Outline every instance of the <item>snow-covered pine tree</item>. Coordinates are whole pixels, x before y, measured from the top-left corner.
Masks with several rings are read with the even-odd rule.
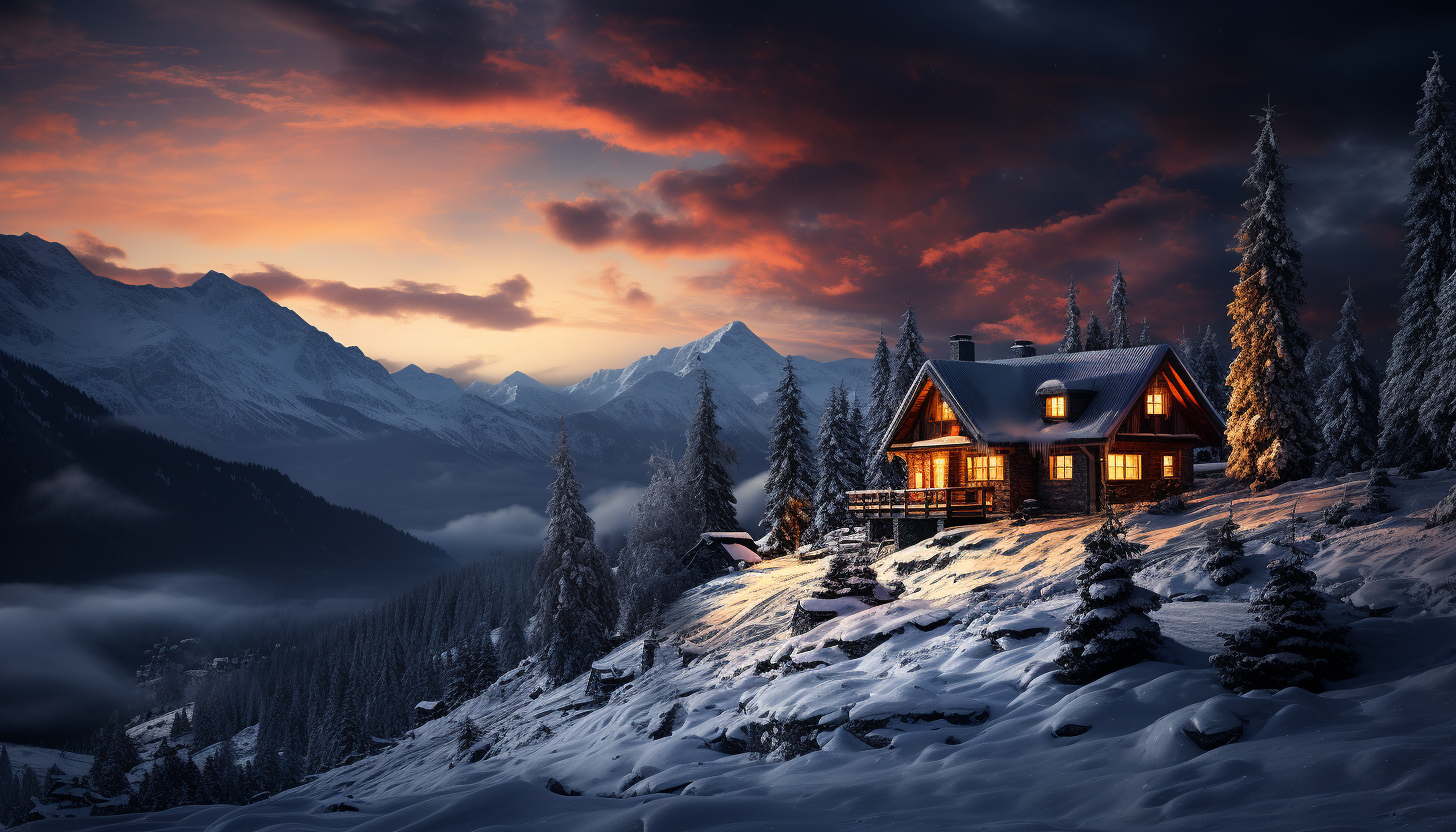
[[[1076,300],[1078,292],[1074,281],[1070,281],[1067,297],[1066,319],[1067,323],[1063,338],[1058,348],[1058,353],[1074,353],[1082,351],[1083,347],[1080,322],[1081,312]]]
[[[1141,328],[1137,342],[1137,346],[1148,346],[1153,343],[1148,320],[1145,316],[1142,320]]]
[[[1235,249],[1241,256],[1233,302],[1229,307],[1236,355],[1227,378],[1230,395],[1227,440],[1231,447],[1225,475],[1261,488],[1309,476],[1314,466],[1319,432],[1312,417],[1317,401],[1304,370],[1310,339],[1299,323],[1299,311],[1304,299],[1305,286],[1299,248],[1285,218],[1285,195],[1289,185],[1286,165],[1280,162],[1272,106],[1265,109],[1253,164],[1245,184],[1256,192],[1244,205],[1249,212],[1237,235]]]
[[[1391,484],[1385,469],[1377,468],[1372,471],[1367,483],[1365,494],[1365,501],[1360,507],[1361,511],[1370,514],[1378,514],[1391,512],[1394,508],[1390,502],[1386,487]]]
[[[867,476],[864,463],[866,453],[864,419],[857,392],[851,397],[846,383],[841,381],[841,394],[848,399],[849,403],[846,414],[846,436],[844,443],[848,450],[847,467],[847,478],[851,488],[855,490],[865,489]]]
[[[1189,339],[1185,325],[1180,331],[1180,336],[1176,347],[1179,357],[1189,369],[1197,365],[1198,343],[1193,339]]]
[[[1132,346],[1127,315],[1126,280],[1119,263],[1113,278],[1111,293],[1108,303],[1109,317],[1107,331],[1108,348],[1115,349],[1128,348]]]
[[[1364,469],[1372,463],[1378,450],[1379,426],[1379,395],[1374,369],[1366,356],[1364,339],[1358,328],[1359,316],[1351,288],[1346,291],[1340,320],[1327,361],[1327,371],[1320,393],[1324,474],[1337,476]]]
[[[462,755],[468,752],[481,738],[480,730],[473,720],[467,717],[464,721],[457,736],[457,753]]]
[[[872,597],[877,581],[877,576],[874,568],[851,553],[841,553],[834,554],[829,560],[824,578],[820,589],[813,592],[816,598],[829,599],[845,597]]]
[[[776,391],[777,407],[770,429],[770,466],[765,486],[765,511],[762,524],[769,529],[763,549],[766,553],[787,554],[796,550],[813,519],[811,502],[814,491],[814,460],[810,447],[801,390],[790,359],[786,360],[783,376]],[[881,363],[887,391],[889,376],[888,356],[882,336],[876,358],[876,392],[881,381]]]
[[[1435,409],[1450,403],[1456,366],[1450,360],[1450,344],[1440,340],[1450,335],[1456,310],[1439,306],[1456,298],[1440,297],[1456,264],[1456,145],[1446,82],[1440,70],[1439,55],[1433,55],[1414,127],[1415,153],[1407,196],[1405,278],[1398,324],[1381,388],[1380,441],[1381,464],[1401,467],[1407,473],[1436,467],[1448,458],[1448,435],[1432,429],[1449,421],[1450,413],[1436,413]]]
[[[700,367],[698,406],[687,433],[687,444],[683,462],[689,509],[697,521],[697,532],[712,531],[742,531],[736,517],[736,497],[733,493],[733,480],[727,468],[737,460],[733,451],[720,437],[721,430],[716,419],[716,407],[706,371]]]
[[[872,489],[888,489],[896,486],[896,472],[886,455],[878,452],[880,442],[899,404],[894,398],[893,370],[886,340],[881,332],[873,361],[873,370],[864,441],[866,452],[864,463],[866,487]]]
[[[1238,693],[1261,689],[1280,689],[1295,686],[1318,692],[1325,681],[1348,678],[1359,657],[1346,644],[1344,638],[1347,628],[1331,626],[1324,618],[1325,599],[1315,590],[1316,575],[1302,567],[1299,556],[1290,556],[1269,563],[1270,582],[1255,593],[1250,604],[1254,623],[1234,634],[1220,633],[1226,648],[1210,658],[1210,663],[1219,670],[1221,684]]]
[[[534,641],[549,679],[559,684],[587,670],[593,661],[610,650],[610,631],[619,617],[613,575],[596,543],[594,522],[583,505],[563,419],[560,445],[552,461],[557,471],[547,512],[548,528],[537,570],[538,587]]]
[[[812,534],[816,539],[836,529],[845,527],[849,524],[848,504],[845,492],[855,489],[851,480],[853,461],[851,457],[855,450],[848,437],[848,405],[846,388],[837,385],[831,391],[825,403],[816,444],[818,478],[814,494],[814,515]]]
[[[648,486],[630,511],[633,521],[622,552],[619,570],[622,598],[622,631],[629,634],[640,633],[651,610],[667,605],[691,584],[680,559],[696,542],[698,532],[685,507],[686,490],[682,475],[682,464],[673,459],[669,449],[663,448],[653,453],[648,462],[651,474]]]
[[[1147,545],[1127,541],[1126,528],[1109,507],[1101,527],[1084,538],[1085,563],[1076,578],[1081,599],[1060,636],[1064,645],[1054,660],[1062,669],[1059,677],[1071,684],[1086,684],[1117,670],[1148,660],[1162,643],[1160,628],[1148,615],[1160,607],[1160,600],[1152,591],[1134,584],[1133,577],[1143,566],[1139,555]]]
[[[1221,413],[1225,411],[1228,403],[1228,394],[1224,382],[1224,369],[1218,353],[1218,339],[1210,325],[1206,330],[1199,345],[1196,365],[1195,378],[1215,408]]]
[[[1086,331],[1086,336],[1083,348],[1086,351],[1106,350],[1108,345],[1106,334],[1096,314],[1092,313]]]
[[[1221,587],[1226,587],[1238,581],[1249,573],[1249,569],[1241,563],[1244,552],[1242,541],[1237,537],[1236,532],[1239,527],[1233,520],[1231,507],[1229,516],[1224,522],[1212,525],[1206,531],[1205,559],[1202,565],[1203,569],[1209,573],[1214,583]]]
[[[1311,385],[1316,392],[1320,391],[1328,375],[1329,367],[1322,350],[1321,342],[1312,340],[1305,362],[1305,373],[1309,380]]]
[[[897,341],[894,348],[892,366],[893,373],[892,396],[892,408],[898,408],[908,392],[920,368],[928,359],[922,347],[924,339],[919,330],[913,306],[907,304],[907,308],[902,320]]]

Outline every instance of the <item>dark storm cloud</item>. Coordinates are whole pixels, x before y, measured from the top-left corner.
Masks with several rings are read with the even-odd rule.
[[[389,287],[357,287],[340,281],[308,280],[276,265],[264,263],[261,271],[236,272],[232,279],[260,290],[277,302],[294,297],[310,297],[340,309],[362,314],[389,317],[432,314],[470,327],[510,332],[551,320],[538,315],[525,304],[534,289],[527,278],[518,274],[492,285],[494,291],[484,295],[464,294],[447,285],[396,279]],[[128,283],[164,286],[189,286],[204,274],[159,267],[136,269],[117,262],[126,259],[126,252],[84,231],[77,231],[71,248],[78,260],[95,274]]]
[[[1132,299],[1160,337],[1222,318],[1232,284],[1229,246],[1241,215],[1242,182],[1258,127],[1248,118],[1271,99],[1283,115],[1276,123],[1295,183],[1289,203],[1310,264],[1310,323],[1321,337],[1347,280],[1370,298],[1400,277],[1398,218],[1414,107],[1429,52],[1456,45],[1456,12],[1437,4],[1400,10],[1262,3],[1178,4],[1039,2],[930,3],[678,3],[641,0],[570,0],[557,4],[401,3],[390,5],[302,0],[270,2],[293,25],[334,41],[342,58],[335,77],[354,95],[459,102],[535,101],[577,108],[581,131],[643,150],[657,141],[674,152],[715,151],[726,161],[708,169],[665,169],[644,182],[581,187],[540,204],[549,232],[574,248],[620,246],[651,255],[722,256],[728,268],[697,284],[765,304],[787,302],[855,321],[895,320],[907,294],[936,300],[920,311],[934,343],[953,330],[984,327],[993,334],[1056,332],[1056,300],[1071,277],[1098,296],[1118,261],[1130,272]],[[1374,352],[1394,320],[1388,307],[1366,307]],[[1010,232],[1024,243],[985,259],[984,234]],[[1117,232],[1098,239],[1069,233],[1099,223]],[[1169,214],[1160,200],[1167,192],[1192,195]]]
[[[342,48],[343,66],[336,77],[352,90],[379,95],[412,94],[451,99],[487,97],[521,92],[529,86],[529,77],[511,66],[509,38],[496,16],[513,16],[507,5],[469,2],[404,2],[389,4],[335,0],[266,0],[266,5],[296,25],[335,40]]]

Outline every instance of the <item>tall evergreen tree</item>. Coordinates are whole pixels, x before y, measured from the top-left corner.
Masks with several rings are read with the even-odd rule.
[[[1199,345],[1194,373],[1195,379],[1208,397],[1215,409],[1222,413],[1227,409],[1228,395],[1224,382],[1224,368],[1218,354],[1218,340],[1211,326],[1208,326]]]
[[[928,359],[922,347],[924,339],[919,330],[913,306],[908,305],[903,317],[893,355],[893,407],[898,408],[908,392],[920,368]]]
[[[1329,366],[1324,355],[1319,341],[1312,341],[1305,362],[1305,373],[1313,389],[1318,393],[1328,376]]]
[[[849,519],[846,492],[854,489],[853,476],[855,446],[849,438],[849,407],[846,387],[837,386],[831,389],[821,418],[817,440],[818,479],[814,495],[814,510],[813,533],[815,538],[848,525]]]
[[[1088,324],[1083,349],[1087,351],[1104,350],[1108,348],[1107,336],[1096,314],[1093,313]]]
[[[682,466],[665,448],[653,454],[648,463],[651,473],[649,484],[630,512],[633,520],[622,555],[619,572],[624,578],[621,583],[623,631],[634,635],[643,629],[652,610],[668,604],[690,585],[681,563],[682,556],[695,543],[698,532],[692,522],[686,518],[684,499],[686,492]]]
[[[1055,660],[1065,681],[1079,685],[1088,683],[1117,670],[1148,660],[1162,643],[1159,626],[1148,615],[1161,607],[1158,596],[1133,582],[1133,577],[1144,565],[1138,555],[1148,547],[1126,540],[1127,529],[1109,508],[1100,528],[1084,538],[1085,561],[1076,578],[1081,599],[1060,636],[1064,645]]]
[[[1450,404],[1451,378],[1456,369],[1450,358],[1451,343],[1441,341],[1456,332],[1456,309],[1439,306],[1456,299],[1442,294],[1456,265],[1456,137],[1453,131],[1447,85],[1436,54],[1424,82],[1414,130],[1415,154],[1407,196],[1405,278],[1399,318],[1381,390],[1381,433],[1379,444],[1382,464],[1400,466],[1407,472],[1435,467],[1451,457],[1447,448],[1449,432],[1437,432],[1451,417],[1436,410]]]
[[[736,454],[721,438],[712,391],[705,369],[700,368],[698,406],[687,434],[687,445],[683,461],[689,508],[697,522],[697,532],[712,531],[742,531],[736,517],[736,497],[733,493],[733,481],[727,467],[736,462]]]
[[[866,452],[864,463],[866,487],[873,489],[886,489],[896,487],[896,472],[886,455],[878,452],[879,446],[884,433],[889,427],[899,403],[894,397],[893,369],[886,340],[881,332],[873,361],[873,370],[870,393],[869,410],[865,418],[866,430],[864,441]]]
[[[1066,318],[1067,322],[1063,338],[1058,348],[1059,353],[1075,353],[1083,350],[1081,327],[1080,324],[1081,312],[1076,300],[1078,292],[1074,281],[1070,281],[1067,297]]]
[[[1373,463],[1378,449],[1379,421],[1379,396],[1374,369],[1366,356],[1364,339],[1358,328],[1359,316],[1353,297],[1353,288],[1348,288],[1339,323],[1328,358],[1329,371],[1320,392],[1325,474],[1339,475],[1364,469]]]
[[[1108,347],[1114,349],[1128,348],[1132,346],[1127,310],[1126,280],[1119,263],[1113,279],[1111,293],[1108,303],[1109,316],[1108,323]]]
[[[1299,248],[1285,218],[1285,195],[1289,185],[1286,166],[1280,161],[1271,105],[1260,119],[1262,128],[1254,153],[1255,161],[1244,184],[1256,192],[1243,206],[1250,212],[1237,234],[1235,249],[1243,258],[1235,271],[1240,276],[1229,309],[1236,353],[1227,381],[1230,392],[1227,438],[1231,448],[1225,475],[1263,488],[1308,476],[1313,469],[1318,433],[1312,415],[1317,401],[1303,369],[1310,339],[1299,323],[1299,311],[1304,299],[1305,285]]]
[[[1325,600],[1315,588],[1316,575],[1302,567],[1298,555],[1269,562],[1270,582],[1255,593],[1249,605],[1254,622],[1236,634],[1220,633],[1226,648],[1209,659],[1219,673],[1222,684],[1239,693],[1260,689],[1279,689],[1296,686],[1315,691],[1322,690],[1324,680],[1347,679],[1359,658],[1345,643],[1347,628],[1331,626],[1324,617]]]
[[[847,462],[848,480],[852,489],[859,490],[867,487],[867,472],[865,466],[866,451],[864,419],[857,392],[851,397],[846,383],[841,381],[841,392],[849,401],[847,416],[845,445],[849,449]]]
[[[1137,342],[1137,346],[1148,346],[1153,343],[1148,320],[1145,316],[1142,320],[1141,328]]]
[[[1186,326],[1181,329],[1179,339],[1176,346],[1177,353],[1186,366],[1191,368],[1197,364],[1198,342],[1194,339],[1190,339],[1187,333]]]
[[[552,463],[557,471],[547,512],[548,526],[537,575],[539,581],[534,638],[548,676],[559,684],[587,670],[593,661],[610,650],[610,630],[619,618],[613,576],[596,544],[594,523],[582,502],[563,419],[561,441]]]
[[[811,503],[814,491],[813,457],[810,448],[801,391],[790,358],[786,360],[782,380],[776,391],[777,409],[771,425],[769,471],[765,486],[765,511],[762,523],[769,529],[764,549],[773,553],[791,553],[796,550],[813,517]],[[888,385],[888,364],[884,340],[882,336],[876,358],[876,384],[880,384],[880,363],[882,359]]]

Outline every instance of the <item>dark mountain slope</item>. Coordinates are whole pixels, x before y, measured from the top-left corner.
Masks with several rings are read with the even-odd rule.
[[[73,584],[133,574],[177,571],[219,573],[288,589],[299,594],[373,593],[423,581],[456,565],[440,548],[420,541],[368,514],[330,504],[272,468],[226,462],[119,422],[97,401],[39,368],[0,351],[0,578],[0,582],[28,581]]]

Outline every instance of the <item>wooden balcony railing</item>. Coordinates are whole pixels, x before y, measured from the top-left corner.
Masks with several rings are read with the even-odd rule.
[[[991,486],[953,488],[932,488],[852,491],[846,493],[850,515],[858,519],[914,518],[937,519],[951,519],[983,517],[993,510]]]

